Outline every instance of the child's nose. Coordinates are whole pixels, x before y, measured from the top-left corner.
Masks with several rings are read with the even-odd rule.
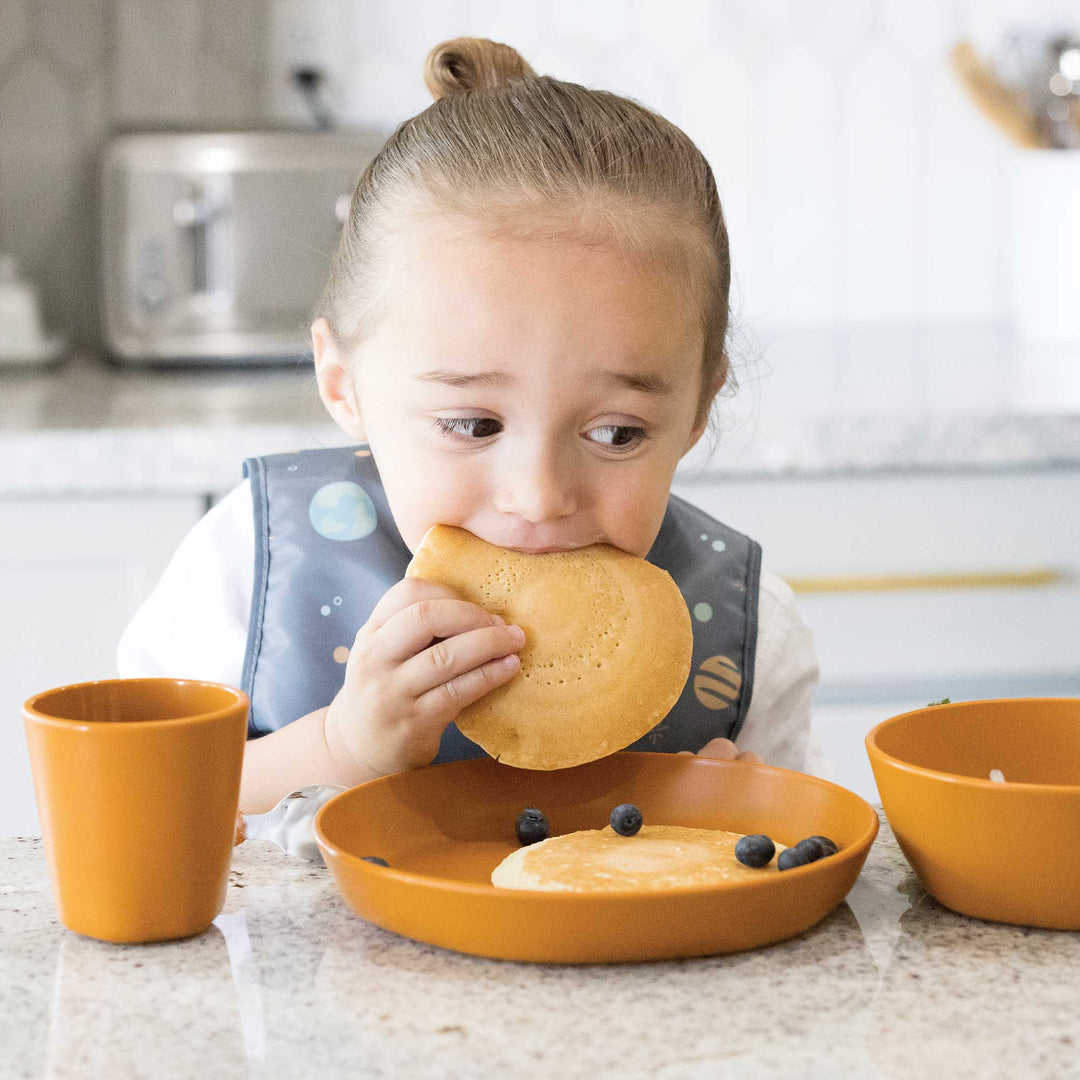
[[[574,478],[570,469],[553,455],[538,455],[509,462],[501,479],[498,509],[502,512],[516,515],[529,521],[537,523],[571,515],[577,508],[577,499],[574,488]]]

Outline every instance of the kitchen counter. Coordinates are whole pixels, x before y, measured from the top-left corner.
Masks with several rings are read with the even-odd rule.
[[[1002,326],[971,326],[766,330],[731,346],[738,389],[720,400],[717,438],[706,437],[681,463],[677,477],[684,482],[711,482],[717,477],[788,477],[934,471],[984,471],[1080,468],[1080,380],[1069,382],[1077,360],[1057,374],[1018,352]],[[0,370],[0,497],[120,494],[200,495],[228,491],[239,479],[244,456],[347,442],[320,404],[311,368],[275,369],[156,370],[118,367],[84,352],[43,371]]]
[[[1080,1074],[1080,935],[984,923],[951,913],[934,902],[917,883],[885,821],[850,897],[817,927],[782,945],[731,956],[613,966],[532,965],[480,959],[413,942],[366,923],[346,908],[325,868],[289,858],[267,842],[250,841],[236,849],[226,907],[208,933],[186,941],[144,946],[112,946],[76,936],[57,924],[40,840],[0,840],[0,1075],[6,1077],[404,1077],[683,1078],[721,1075],[736,1077],[1060,1077]]]

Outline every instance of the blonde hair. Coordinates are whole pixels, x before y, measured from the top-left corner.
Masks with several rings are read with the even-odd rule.
[[[356,187],[315,318],[325,318],[340,349],[348,357],[376,324],[381,313],[389,243],[406,223],[421,224],[433,214],[457,216],[492,237],[571,239],[586,244],[614,243],[623,249],[675,267],[686,275],[704,334],[702,398],[698,419],[707,414],[713,394],[730,375],[725,345],[729,319],[730,258],[726,227],[712,171],[701,151],[681,129],[630,98],[537,74],[512,47],[484,39],[462,38],[440,44],[428,55],[423,76],[435,102],[399,126],[365,170]]]

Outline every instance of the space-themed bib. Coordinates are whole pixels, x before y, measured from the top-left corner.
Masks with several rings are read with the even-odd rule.
[[[394,524],[371,452],[363,445],[248,458],[243,469],[250,481],[255,521],[255,574],[242,686],[251,698],[249,736],[264,735],[332,702],[342,683],[351,644],[384,592],[403,578],[412,556]],[[694,642],[691,672],[680,698],[664,719],[628,749],[668,752],[698,750],[714,737],[736,738],[749,706],[753,685],[760,561],[760,545],[672,494],[660,531],[646,559],[672,574],[691,612]],[[485,752],[450,723],[443,735],[436,763],[484,756]],[[648,656],[641,656],[641,678],[648,678]]]

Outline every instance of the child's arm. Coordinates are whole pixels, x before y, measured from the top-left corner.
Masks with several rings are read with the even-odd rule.
[[[338,783],[347,786],[433,760],[443,731],[463,707],[516,674],[518,641],[515,629],[436,583],[409,578],[388,589],[355,639],[346,668],[345,682],[333,702],[271,733],[246,742],[239,808],[246,814],[269,810],[288,792],[311,783]],[[254,548],[250,486],[246,480],[207,513],[182,541],[157,585],[131,621],[119,645],[117,664],[121,677],[162,676],[203,679],[241,686],[252,587]]]
[[[375,771],[352,764],[339,762],[330,752],[325,739],[325,718],[329,707],[323,707],[267,735],[248,740],[245,748],[240,799],[240,812],[246,814],[261,813],[270,810],[289,792],[310,784],[336,784],[349,787],[377,777]]]
[[[347,661],[343,686],[328,708],[316,710],[272,733],[248,742],[245,754],[240,805],[244,814],[267,811],[291,790],[312,783],[335,783],[347,786],[429,763],[436,757],[443,731],[464,707],[513,677],[520,665],[516,653],[525,640],[521,631],[436,583],[408,577],[386,591],[357,635]]]

